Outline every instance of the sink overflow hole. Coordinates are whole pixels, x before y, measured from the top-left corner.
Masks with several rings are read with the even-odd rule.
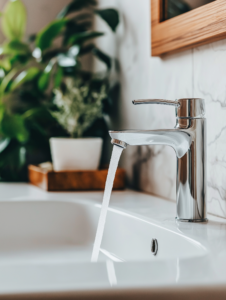
[[[151,244],[151,251],[153,255],[156,255],[158,251],[158,244],[157,239],[152,239]]]

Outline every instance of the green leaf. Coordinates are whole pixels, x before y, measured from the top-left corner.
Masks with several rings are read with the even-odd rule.
[[[118,12],[114,9],[103,9],[101,10],[95,10],[95,13],[101,17],[109,26],[112,30],[113,31],[115,32],[117,27],[119,23],[119,16]]]
[[[70,37],[76,34],[86,32],[90,30],[92,30],[92,19],[87,20],[82,22],[78,21],[77,23],[77,18],[72,18],[74,19],[69,19],[66,25],[66,28],[64,32],[63,39],[63,44],[66,45],[67,45],[67,41],[68,41]]]
[[[9,59],[7,58],[3,58],[5,59],[0,60],[0,67],[4,69],[4,70],[8,72],[9,70],[10,72],[11,67],[11,63]]]
[[[102,36],[105,34],[102,32],[81,32],[83,33],[78,33],[74,35],[73,35],[68,39],[68,43],[66,44],[70,45],[75,44],[79,44],[84,42],[90,39]]]
[[[12,0],[7,2],[6,6],[4,7],[3,14],[1,20],[2,29],[3,33],[8,39],[13,40],[20,40],[23,38],[25,31],[26,26],[27,16],[26,10],[24,4],[19,0]]]
[[[40,77],[38,81],[38,87],[40,91],[44,91],[48,86],[50,78],[50,73],[46,73],[44,72]]]
[[[0,88],[0,95],[2,95],[6,90],[9,85],[9,84],[12,80],[18,71],[19,70],[13,69],[4,77],[4,78],[1,83]]]
[[[44,91],[48,86],[50,79],[51,72],[54,65],[56,61],[57,60],[53,58],[48,64],[45,69],[41,76],[39,78],[38,82],[38,86],[39,90]]]
[[[93,48],[92,53],[99,59],[106,64],[108,69],[111,69],[112,63],[112,61],[110,57],[106,54],[97,48]]]
[[[36,46],[42,50],[42,51],[46,49],[51,46],[54,39],[61,33],[67,22],[67,20],[65,19],[61,19],[59,20],[55,20],[52,22],[38,33],[36,39]]]
[[[28,45],[18,40],[12,40],[14,41],[6,42],[4,43],[2,49],[2,54],[6,54],[21,55],[29,55],[31,53]]]
[[[83,8],[87,8],[89,6],[94,6],[98,3],[94,0],[75,0],[73,1],[61,10],[57,17],[59,19],[63,18],[67,15],[71,13],[82,9]]]
[[[58,67],[58,69],[55,75],[54,82],[54,87],[57,88],[59,87],[62,81],[63,77],[63,69],[60,67]]]
[[[1,103],[0,106],[0,128],[1,128],[1,124],[5,111],[5,105]],[[1,132],[1,129],[0,130]]]
[[[36,108],[32,108],[25,111],[22,115],[22,116],[24,120],[27,119],[32,118],[37,115],[39,115],[39,114],[43,116],[43,107],[34,107]]]
[[[34,133],[35,130],[36,134],[35,141],[33,140],[37,145],[37,132],[40,139],[41,138],[40,135],[43,136],[47,137],[49,134],[49,128],[50,128],[56,125],[56,120],[55,120],[47,109],[47,107],[41,106],[43,107],[38,107],[27,110],[22,116],[25,121],[26,119],[26,123],[29,129]],[[33,136],[32,135],[29,141],[29,142],[35,137]],[[42,147],[43,143],[39,146]],[[41,139],[41,142],[44,142],[44,140],[42,141]]]
[[[20,142],[24,142],[28,140],[29,134],[26,128],[24,123],[24,119],[19,115],[16,114],[12,115],[4,114],[1,124],[1,128],[4,135],[9,138],[15,138]]]
[[[32,81],[40,72],[40,70],[39,69],[35,67],[32,67],[28,69],[23,71],[15,78],[10,87],[10,91],[12,91],[14,90],[26,82]]]

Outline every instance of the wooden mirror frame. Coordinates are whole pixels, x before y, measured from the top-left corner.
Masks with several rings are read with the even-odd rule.
[[[162,21],[161,23],[161,17],[163,5],[163,0],[151,0],[151,42],[152,56],[161,56],[165,54],[176,52],[188,49],[225,38],[226,38],[226,0],[218,0],[202,6],[168,20]]]

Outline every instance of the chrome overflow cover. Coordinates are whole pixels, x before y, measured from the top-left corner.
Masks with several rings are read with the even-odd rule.
[[[151,244],[151,251],[153,255],[156,255],[158,251],[158,244],[157,239],[152,239]]]

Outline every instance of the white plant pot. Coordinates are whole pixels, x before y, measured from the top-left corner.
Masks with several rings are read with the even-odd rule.
[[[78,170],[95,170],[99,167],[102,149],[103,140],[100,138],[50,138],[50,145],[53,164],[53,168],[55,171]]]

